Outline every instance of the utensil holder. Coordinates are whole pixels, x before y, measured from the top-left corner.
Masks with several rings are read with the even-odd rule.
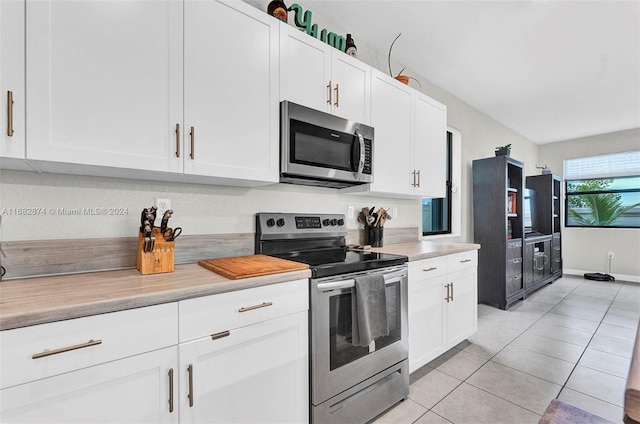
[[[138,232],[138,242],[136,264],[136,268],[142,275],[173,272],[174,270],[174,253],[175,241],[169,241],[164,240],[159,227],[154,227],[152,231],[152,236],[156,238],[153,250],[148,252],[144,252],[144,235]]]
[[[373,247],[383,247],[383,227],[365,227],[366,240],[366,244],[370,245]]]

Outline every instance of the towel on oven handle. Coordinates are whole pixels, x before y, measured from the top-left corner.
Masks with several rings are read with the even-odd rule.
[[[355,277],[355,285],[352,294],[352,344],[355,346],[368,347],[372,341],[381,336],[385,336],[389,334],[386,303],[386,289],[384,276],[380,274]]]

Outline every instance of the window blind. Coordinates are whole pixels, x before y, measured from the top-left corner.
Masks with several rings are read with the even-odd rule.
[[[563,175],[564,180],[576,180],[594,178],[608,178],[630,176],[640,176],[640,150],[626,152],[595,156],[571,159],[566,159],[563,166],[564,170]]]

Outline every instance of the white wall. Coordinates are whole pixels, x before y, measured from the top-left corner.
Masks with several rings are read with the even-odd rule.
[[[617,279],[640,282],[640,229],[567,228],[563,228],[563,256],[565,272],[580,274],[587,272],[606,272],[608,264],[607,252],[613,251],[615,256],[612,261],[611,272]],[[554,174],[562,176],[564,159],[597,155],[635,150],[640,149],[640,129],[630,130],[542,145],[539,148],[539,163],[548,165]]]

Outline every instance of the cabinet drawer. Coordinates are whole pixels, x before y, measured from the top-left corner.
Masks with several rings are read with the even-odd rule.
[[[106,362],[174,345],[178,343],[177,302],[160,305],[86,317],[15,329],[0,332],[0,345],[2,345],[0,387],[4,388]]]
[[[514,240],[512,241],[508,241],[506,245],[506,256],[508,260],[511,259],[517,258],[522,256],[522,240]]]
[[[470,251],[449,255],[447,257],[447,272],[452,273],[464,269],[475,267],[477,267],[477,250]]]
[[[516,258],[512,259],[508,259],[506,263],[506,276],[511,276],[515,275],[522,274],[522,258]]]
[[[447,270],[447,256],[440,256],[409,263],[408,271],[409,275],[409,280],[420,280],[432,278],[446,274]]]
[[[186,300],[179,302],[179,338],[182,342],[222,332],[306,310],[309,306],[309,279],[302,279],[289,282],[275,284]]]
[[[506,286],[506,296],[509,297],[510,295],[515,293],[523,288],[523,284],[522,273],[517,275],[512,275],[507,277]]]

